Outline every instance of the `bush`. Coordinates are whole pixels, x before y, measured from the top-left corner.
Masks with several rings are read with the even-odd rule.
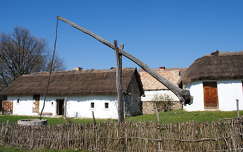
[[[168,111],[171,111],[173,106],[175,103],[174,103],[172,98],[168,95],[164,94],[165,95],[155,95],[153,99],[154,103],[154,108],[158,110],[159,111],[166,111],[164,112]]]

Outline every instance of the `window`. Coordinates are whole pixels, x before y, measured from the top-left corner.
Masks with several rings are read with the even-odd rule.
[[[92,102],[91,101],[90,108],[94,108],[94,102]]]
[[[108,109],[109,107],[109,103],[105,103],[105,108]]]

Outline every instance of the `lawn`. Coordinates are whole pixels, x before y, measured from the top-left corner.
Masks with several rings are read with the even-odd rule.
[[[48,124],[51,125],[61,124],[70,122],[75,123],[93,123],[93,119],[81,119],[71,118],[67,118],[65,119],[61,117],[59,118],[51,118],[45,117],[42,119],[46,119],[48,120]],[[24,116],[8,115],[0,115],[0,122],[7,122],[7,121],[11,123],[14,123],[21,119],[39,119],[39,117],[28,116]],[[96,122],[113,121],[115,120],[107,119],[96,119]]]
[[[185,122],[190,121],[203,122],[207,122],[214,121],[226,118],[231,118],[236,117],[236,112],[234,111],[227,112],[217,111],[204,111],[188,112],[181,110],[175,110],[177,111],[164,112],[160,112],[159,115],[161,124],[162,123],[170,123]],[[76,123],[93,123],[93,119],[84,119],[66,118],[68,119],[60,118],[50,118],[46,117],[42,119],[46,119],[48,120],[48,124],[53,125],[57,124],[61,124],[69,122]],[[143,115],[130,117],[126,118],[126,121],[140,122],[149,121],[154,121],[154,123],[157,119],[155,114],[149,114],[147,115]],[[17,120],[24,119],[30,119],[37,118],[39,117],[23,116],[4,115],[0,115],[0,122],[5,122],[7,121],[12,122],[16,122]],[[108,119],[96,119],[96,122],[105,122],[109,121],[112,122],[116,122],[116,120]],[[243,115],[243,111],[240,111],[240,114]]]
[[[163,123],[170,123],[185,122],[189,121],[202,122],[207,122],[216,121],[222,119],[229,118],[233,118],[237,116],[236,111],[223,112],[221,111],[204,111],[188,112],[181,110],[175,110],[177,111],[164,112],[160,112],[159,114],[160,122]],[[157,121],[156,116],[155,114],[147,114],[149,115],[144,115],[131,117],[127,118],[127,121],[141,121]],[[243,111],[240,111],[240,115],[243,115]]]

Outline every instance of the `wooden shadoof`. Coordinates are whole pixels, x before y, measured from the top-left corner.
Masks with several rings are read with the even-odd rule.
[[[117,63],[116,74],[117,95],[118,105],[118,121],[123,123],[124,119],[124,103],[122,99],[122,56],[123,56],[129,59],[135,63],[139,66],[145,71],[147,72],[153,77],[165,86],[175,94],[183,104],[190,104],[192,99],[188,90],[185,90],[178,87],[151,69],[145,64],[142,61],[130,54],[126,51],[124,49],[124,45],[122,45],[118,47],[117,41],[116,40],[112,43],[98,35],[92,32],[85,28],[80,26],[73,22],[65,18],[58,16],[57,17],[57,21],[59,20],[64,22],[70,25],[76,29],[92,37],[103,44],[114,50],[116,54],[116,59]]]

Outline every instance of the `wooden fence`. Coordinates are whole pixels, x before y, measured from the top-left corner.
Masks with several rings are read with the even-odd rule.
[[[31,149],[38,149],[42,148],[53,149],[73,149],[77,150],[79,149],[93,151],[103,151],[107,152],[109,151],[146,152],[154,152],[161,151],[165,152],[196,151],[243,151],[243,118],[236,119],[225,120],[209,123],[198,123],[192,122],[172,124],[141,123],[127,122],[120,125],[116,123],[99,123],[95,125],[93,124],[68,124],[52,126],[38,127],[20,126],[16,124],[0,123],[0,143]]]

